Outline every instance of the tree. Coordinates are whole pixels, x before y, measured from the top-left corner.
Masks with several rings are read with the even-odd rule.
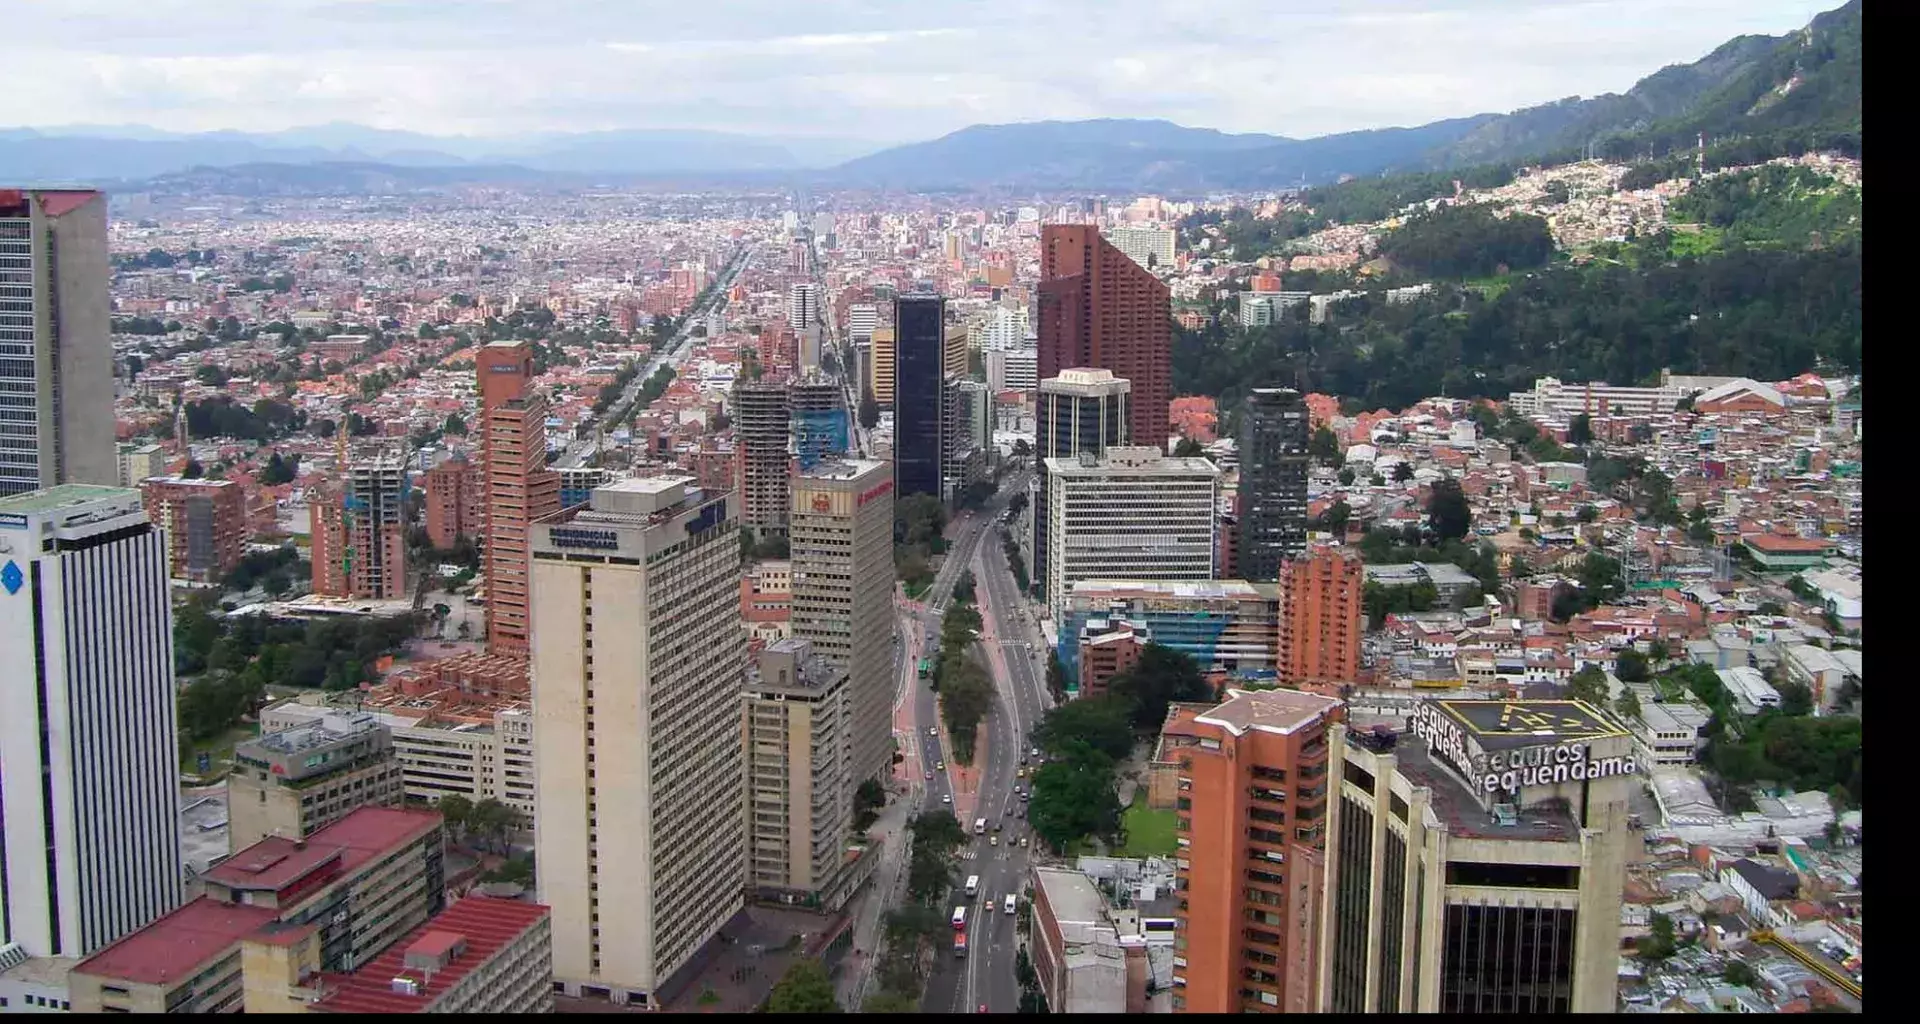
[[[1656,911],[1651,915],[1651,933],[1636,940],[1635,952],[1642,960],[1659,961],[1671,957],[1677,950],[1675,931],[1671,918],[1664,914]]]
[[[1176,445],[1173,451],[1173,456],[1178,458],[1199,457],[1204,456],[1205,449],[1199,442],[1189,437],[1182,437]]]
[[[1642,715],[1642,708],[1637,694],[1632,688],[1625,688],[1614,703],[1614,710],[1623,718],[1641,719]]]
[[[1315,430],[1309,442],[1308,451],[1311,458],[1323,465],[1333,468],[1340,468],[1344,460],[1337,435],[1328,426],[1322,425]]]
[[[1034,731],[1034,745],[1051,754],[1062,754],[1074,743],[1083,743],[1116,761],[1129,757],[1136,741],[1132,726],[1132,707],[1124,698],[1110,694],[1076,700],[1054,706],[1043,716]]]
[[[1788,716],[1807,716],[1813,712],[1813,693],[1807,685],[1796,680],[1784,679],[1775,687],[1780,696],[1779,713]]]
[[[450,794],[441,797],[435,806],[442,815],[448,829],[457,840],[465,831],[475,805],[468,797],[458,794]]]
[[[468,428],[464,419],[457,411],[448,415],[442,428],[443,434],[451,436],[463,436],[467,434]]]
[[[292,482],[296,475],[297,458],[289,460],[276,451],[270,457],[258,477],[259,482],[266,485],[278,485]]]
[[[198,479],[203,478],[205,474],[204,467],[196,460],[190,457],[181,475],[184,479]]]
[[[1596,666],[1588,665],[1576,672],[1568,682],[1565,696],[1569,699],[1584,701],[1597,707],[1606,707],[1609,691],[1609,684],[1605,672]]]
[[[814,958],[804,958],[794,963],[772,990],[767,1005],[767,1013],[839,1013],[841,1009],[837,1002],[832,981],[823,965]]]
[[[1646,682],[1650,677],[1649,664],[1647,658],[1636,649],[1631,647],[1621,650],[1616,657],[1615,674],[1623,683]]]
[[[1343,467],[1339,470],[1337,478],[1342,487],[1351,486],[1356,478],[1354,471],[1350,468]]]
[[[1088,835],[1110,835],[1118,830],[1120,810],[1112,782],[1113,760],[1082,741],[1069,741],[1060,758],[1042,765],[1034,774],[1028,813],[1034,832],[1057,849]]]
[[[1403,483],[1409,481],[1414,477],[1414,470],[1410,462],[1402,461],[1397,463],[1393,471],[1393,481]]]
[[[1012,454],[1016,457],[1029,457],[1033,455],[1033,449],[1031,444],[1023,438],[1014,440],[1012,448]]]
[[[1728,985],[1741,986],[1752,988],[1758,984],[1759,976],[1752,966],[1740,959],[1730,959],[1722,970],[1721,977]]]
[[[1169,703],[1205,700],[1213,695],[1213,689],[1206,684],[1194,659],[1185,653],[1157,643],[1147,643],[1134,667],[1110,680],[1109,691],[1131,700],[1133,707],[1133,721],[1136,728],[1143,730],[1157,729],[1164,721]]]
[[[1471,529],[1472,521],[1471,508],[1458,480],[1449,476],[1433,482],[1428,504],[1429,523],[1435,534],[1442,542],[1464,538]]]
[[[952,594],[953,600],[958,603],[969,604],[974,604],[976,600],[976,581],[970,569],[963,570],[954,584]]]
[[[1582,524],[1589,524],[1595,522],[1598,516],[1597,508],[1590,504],[1582,504],[1576,510],[1576,520]]]
[[[1569,422],[1568,437],[1568,443],[1576,445],[1584,445],[1592,442],[1591,418],[1589,414],[1581,413],[1574,416]]]
[[[858,422],[862,428],[870,430],[876,427],[879,421],[879,411],[877,403],[871,391],[863,389],[858,409]]]

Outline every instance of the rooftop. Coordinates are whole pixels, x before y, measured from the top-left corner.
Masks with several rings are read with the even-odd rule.
[[[1238,737],[1254,730],[1286,736],[1323,718],[1342,704],[1338,699],[1292,690],[1268,690],[1252,691],[1228,689],[1228,700],[1196,718],[1198,722],[1225,728]]]
[[[243,745],[277,753],[297,753],[352,739],[381,727],[371,714],[351,712],[336,712],[327,714],[316,720],[284,730],[263,734],[257,739]]]
[[[1120,580],[1085,580],[1072,583],[1072,599],[1128,600],[1153,598],[1259,600],[1277,596],[1277,585],[1257,584],[1241,580],[1142,581]]]
[[[24,515],[42,513],[108,499],[138,499],[138,492],[132,489],[86,484],[62,484],[54,487],[0,498],[0,512]]]
[[[1034,878],[1043,890],[1055,921],[1063,923],[1094,924],[1103,921],[1106,910],[1106,900],[1094,882],[1079,870],[1048,868],[1034,868]]]
[[[266,838],[211,869],[205,876],[211,882],[246,890],[278,890],[337,857],[342,871],[348,871],[440,827],[442,817],[437,812],[378,807],[362,807],[300,842],[277,836]]]
[[[328,1013],[407,1013],[420,1012],[550,914],[544,905],[471,895],[396,942],[353,974],[323,974],[322,987],[327,994],[308,1009]],[[414,995],[398,989],[397,982],[404,977],[415,982]],[[444,964],[431,972],[417,965],[424,960]]]
[[[1544,743],[1587,740],[1628,735],[1617,724],[1585,702],[1565,700],[1461,700],[1439,699],[1430,702],[1446,716],[1459,724],[1488,751],[1540,745]]]
[[[1519,840],[1543,842],[1578,842],[1580,835],[1579,825],[1570,808],[1563,800],[1553,799],[1519,808],[1510,823],[1496,818],[1453,772],[1434,759],[1422,743],[1416,742],[1399,743],[1392,751],[1396,758],[1397,768],[1413,786],[1429,789],[1430,809],[1451,834],[1462,838]]]
[[[74,968],[75,973],[139,984],[166,985],[192,976],[206,962],[220,956],[247,935],[276,918],[277,912],[273,908],[231,905],[203,896],[103,949]]]

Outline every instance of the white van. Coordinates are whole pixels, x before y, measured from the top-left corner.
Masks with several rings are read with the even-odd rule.
[[[1004,913],[1008,915],[1013,915],[1016,911],[1016,894],[1007,894],[1003,901]]]
[[[979,876],[968,876],[965,885],[965,895],[971,898],[978,895],[979,885]]]
[[[986,833],[987,829],[987,820],[983,817],[975,819],[974,832],[977,835],[982,835]]]

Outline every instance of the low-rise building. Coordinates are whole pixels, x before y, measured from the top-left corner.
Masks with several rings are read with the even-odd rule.
[[[1710,715],[1695,705],[1681,702],[1656,703],[1650,700],[1643,700],[1640,705],[1640,717],[1629,721],[1637,752],[1643,763],[1659,766],[1683,766],[1693,764],[1705,740],[1703,732]]]
[[[394,944],[372,961],[351,974],[321,973],[311,987],[317,997],[306,1009],[320,1013],[384,1013],[509,1014],[553,1012],[550,912],[544,905],[470,895]]]
[[[1121,934],[1098,886],[1081,871],[1035,866],[1029,869],[1033,896],[1031,943],[1033,965],[1040,989],[1051,1013],[1112,1013],[1143,1012],[1146,1002],[1146,942],[1141,934]]]
[[[290,728],[268,733],[235,747],[235,768],[227,780],[231,851],[240,851],[271,835],[299,840],[364,806],[399,806],[403,796],[402,768],[394,756],[391,732],[366,713],[332,713]]]

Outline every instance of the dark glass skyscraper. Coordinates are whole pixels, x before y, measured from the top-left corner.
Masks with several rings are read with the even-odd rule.
[[[1300,392],[1287,388],[1257,388],[1248,396],[1242,418],[1240,446],[1238,569],[1242,578],[1260,583],[1279,580],[1281,563],[1302,553],[1306,544],[1310,425],[1309,414]]]
[[[929,494],[938,499],[942,495],[942,439],[944,364],[944,299],[937,296],[902,296],[895,301],[895,331],[894,469],[896,501],[918,494]]]

